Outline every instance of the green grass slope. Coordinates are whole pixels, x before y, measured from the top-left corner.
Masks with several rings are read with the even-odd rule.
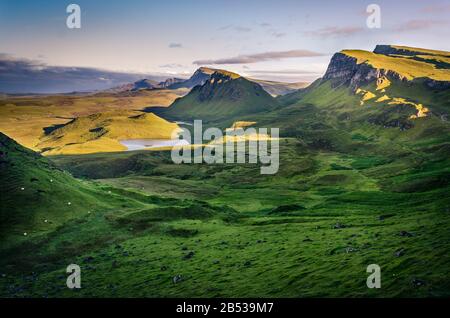
[[[162,111],[162,115],[171,118],[188,120],[191,119],[202,119],[208,121],[236,118],[243,115],[267,111],[274,108],[277,104],[276,100],[259,85],[248,80],[233,73],[222,71],[211,74],[211,78],[203,85],[194,87],[188,95],[178,99],[169,107]]]
[[[373,69],[364,63],[342,64],[342,60],[332,66],[332,77],[319,80],[301,91],[278,98],[276,106],[268,111],[238,114],[241,121],[256,122],[255,126],[280,128],[280,167],[277,175],[261,175],[257,164],[232,164],[210,165],[190,164],[174,165],[168,152],[129,152],[49,157],[57,166],[70,171],[74,176],[93,179],[86,183],[109,194],[110,207],[78,219],[69,219],[54,230],[25,238],[16,246],[13,239],[4,241],[10,248],[0,249],[0,266],[5,275],[0,281],[0,295],[7,297],[343,297],[448,297],[450,293],[450,167],[450,131],[447,119],[449,95],[447,90],[418,81],[401,80],[381,72],[390,82],[374,77],[362,82],[357,75]],[[65,267],[72,262],[82,267],[82,288],[76,291],[65,288]],[[381,289],[367,289],[368,264],[378,264],[381,268]],[[215,117],[206,109],[199,109],[214,121],[231,120],[221,113]],[[425,116],[418,116],[418,105],[422,105]],[[218,98],[214,89],[211,100]]]
[[[127,171],[119,170],[106,176],[97,175],[98,181],[111,186],[172,199],[201,200],[213,206],[228,205],[239,213],[234,219],[204,218],[193,220],[186,214],[162,228],[143,227],[139,223],[120,222],[133,228],[140,227],[139,234],[120,243],[120,249],[113,246],[91,248],[75,260],[81,263],[90,256],[94,258],[87,266],[96,268],[87,271],[86,288],[76,295],[88,296],[197,297],[243,297],[248,296],[303,297],[442,297],[449,294],[448,270],[450,233],[450,201],[446,194],[449,190],[448,149],[445,144],[421,150],[386,143],[378,146],[356,134],[350,145],[335,132],[336,149],[327,149],[317,142],[309,144],[309,139],[289,138],[281,140],[280,170],[276,176],[261,176],[257,165],[173,165],[168,152],[160,152],[157,157],[141,152],[79,156],[62,156],[52,159],[78,175],[95,176],[95,168],[109,171],[118,166],[137,167]],[[378,263],[382,269],[382,290],[369,290],[365,284],[367,264]],[[56,286],[60,270],[40,272],[42,278]],[[69,290],[56,291],[46,288],[50,295],[75,296]],[[39,295],[44,291],[31,285],[23,294]],[[154,218],[153,212],[138,213],[133,218]],[[370,148],[358,149],[357,144],[369,144]],[[172,214],[159,210],[171,218]],[[64,239],[62,234],[55,239]]]
[[[0,190],[2,194],[0,216],[1,237],[13,237],[18,240],[26,239],[40,233],[54,229],[70,219],[76,218],[80,215],[86,215],[94,209],[104,209],[117,202],[114,198],[108,198],[106,191],[102,191],[91,184],[74,179],[70,174],[56,167],[52,162],[38,154],[18,144],[4,134],[0,134]]]

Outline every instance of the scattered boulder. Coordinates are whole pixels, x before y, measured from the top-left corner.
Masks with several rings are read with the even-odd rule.
[[[397,251],[396,250],[394,254],[396,257],[400,257],[404,255],[405,253],[405,249],[401,248],[399,249]]]
[[[188,260],[186,259],[191,259],[195,254],[195,252],[191,251],[189,252],[183,256],[183,259]]]
[[[176,284],[182,281],[183,281],[183,276],[179,274],[175,275],[172,279],[173,283]]]
[[[425,281],[420,279],[415,278],[412,280],[412,284],[417,287],[419,287],[425,285],[426,283]]]
[[[399,234],[400,236],[405,237],[412,237],[413,235],[413,234],[406,231],[401,231]]]
[[[346,227],[345,225],[338,222],[333,226],[333,229],[341,229]]]
[[[83,259],[84,264],[85,263],[89,263],[93,261],[95,259],[93,258],[95,257],[89,256]]]
[[[384,215],[381,215],[378,217],[379,221],[384,221],[386,219],[394,216],[394,214],[388,214]]]

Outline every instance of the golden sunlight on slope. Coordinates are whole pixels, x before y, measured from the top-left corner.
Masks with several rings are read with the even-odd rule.
[[[151,113],[144,113],[128,111],[123,112],[116,111],[114,112],[99,113],[77,118],[63,127],[57,129],[42,138],[40,143],[36,146],[46,155],[67,154],[83,154],[101,152],[105,152],[122,151],[127,149],[120,142],[121,140],[136,139],[170,139],[173,131],[179,128],[177,124],[169,122]]]
[[[429,109],[425,107],[421,104],[419,103],[417,104],[413,102],[408,101],[403,98],[393,98],[393,100],[387,104],[392,105],[402,104],[409,105],[416,108],[417,112],[417,114],[416,115],[412,115],[411,114],[410,119],[414,119],[424,117],[426,117],[428,112],[429,112]]]
[[[415,60],[410,57],[401,56],[389,56],[361,50],[343,50],[342,53],[357,59],[357,64],[366,63],[371,65],[375,68],[380,69],[390,70],[398,74],[402,77],[408,80],[412,80],[416,78],[427,77],[434,80],[445,81],[450,81],[450,69],[444,69],[436,68],[433,64],[421,61]]]
[[[119,110],[139,110],[146,107],[159,106],[168,106],[177,98],[184,95],[188,90],[183,89],[177,90],[161,90],[145,91],[122,93],[105,93],[77,95],[30,96],[13,97],[3,96],[0,100],[0,132],[4,133],[24,146],[37,151],[39,150],[37,146],[44,134],[44,128],[56,125],[62,125],[67,123],[77,117],[90,115],[95,113]]]

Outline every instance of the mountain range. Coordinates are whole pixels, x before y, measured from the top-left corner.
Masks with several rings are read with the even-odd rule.
[[[346,125],[360,130],[368,124],[372,127],[399,128],[401,132],[419,125],[423,131],[413,130],[416,134],[430,134],[434,131],[447,131],[446,120],[450,103],[448,87],[450,80],[449,70],[450,58],[447,52],[397,46],[378,45],[373,52],[357,50],[344,50],[334,55],[323,77],[306,87],[275,97],[267,92],[261,84],[235,73],[224,70],[201,67],[187,80],[174,79],[159,83],[149,80],[142,80],[127,86],[120,92],[112,92],[113,96],[134,95],[158,90],[164,86],[175,92],[183,90],[185,95],[175,99],[168,107],[149,107],[144,111],[154,113],[151,126],[133,125],[145,121],[136,121],[136,114],[126,113],[120,114],[106,111],[94,115],[82,116],[57,127],[51,133],[47,131],[40,136],[34,136],[40,140],[32,146],[48,154],[106,151],[117,151],[125,149],[118,140],[157,136],[149,131],[157,131],[161,125],[155,124],[155,120],[162,123],[165,119],[183,121],[201,119],[210,125],[216,125],[222,128],[230,127],[237,121],[255,122],[259,125],[280,127],[284,136],[300,136],[306,140],[311,136],[321,135],[320,142],[313,137],[311,142],[334,144],[330,140],[325,142],[326,137],[334,128]],[[170,129],[165,129],[158,139],[170,138]],[[108,99],[110,93],[95,94]],[[75,127],[84,128],[84,132]],[[166,122],[165,127],[172,127]]]
[[[450,293],[448,266],[450,259],[450,125],[448,118],[450,107],[450,52],[381,44],[374,51],[346,50],[334,54],[323,77],[303,88],[276,97],[266,91],[261,84],[229,71],[200,68],[189,80],[168,82],[169,89],[152,88],[162,84],[143,81],[124,93],[104,92],[71,98],[56,96],[5,97],[0,107],[9,117],[2,117],[9,134],[0,133],[0,238],[1,297],[375,297],[449,297]],[[126,151],[119,141],[124,138],[166,138],[179,124],[188,127],[191,119],[202,119],[206,125],[224,128],[251,127],[280,128],[279,171],[274,175],[261,175],[259,164],[174,164],[167,148],[151,151]],[[75,292],[64,287],[67,278],[64,274],[69,263],[82,264],[83,287]],[[366,282],[368,264],[378,264],[382,271],[382,289],[368,289]],[[40,154],[17,143],[18,138],[29,142]],[[150,95],[166,102],[163,107],[153,99],[141,99]]]
[[[153,80],[144,79],[131,83],[123,85],[105,91],[109,92],[130,92],[142,90],[163,89],[181,89],[179,88],[191,89],[197,86],[202,85],[211,78],[212,75],[217,72],[228,72],[224,70],[205,67],[199,67],[189,79],[169,78],[162,82],[158,82]],[[302,87],[306,87],[309,83],[305,82],[290,83],[271,81],[248,78],[246,79],[260,85],[270,94],[274,96],[283,95],[294,91]]]

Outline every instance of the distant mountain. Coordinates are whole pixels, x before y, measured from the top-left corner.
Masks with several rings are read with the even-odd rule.
[[[112,88],[105,91],[106,92],[120,93],[127,92],[135,92],[141,90],[166,89],[178,89],[182,88],[187,89],[191,89],[196,86],[201,85],[208,81],[215,72],[227,72],[226,70],[204,67],[199,67],[189,79],[173,78],[169,78],[164,81],[159,82],[152,80],[144,79],[131,83]],[[290,83],[262,80],[250,78],[246,78],[250,81],[259,84],[265,91],[274,96],[284,95],[305,87],[310,84],[306,82]]]
[[[278,96],[285,95],[306,87],[311,83],[307,82],[301,82],[291,83],[271,81],[255,79],[251,78],[246,78],[250,81],[257,83],[263,87],[263,89],[273,96]]]
[[[242,115],[256,113],[270,110],[277,106],[277,101],[258,84],[251,81],[235,73],[222,70],[215,70],[202,85],[197,85],[185,96],[178,99],[170,106],[166,109],[162,110],[163,114],[172,118],[185,119],[192,119],[215,120],[227,118],[235,118]],[[197,73],[196,78],[203,77],[207,74],[202,67]]]
[[[185,79],[175,78],[169,78],[160,82],[153,80],[148,79],[144,79],[134,82],[112,88],[103,92],[123,93],[124,92],[134,92],[142,90],[165,89],[176,89],[175,85],[182,82],[186,81]]]
[[[273,96],[285,95],[298,89],[305,87],[310,84],[305,82],[295,83],[288,83],[255,79],[253,78],[245,78],[248,80],[255,83],[259,84],[266,91]],[[203,85],[206,81],[210,79],[211,75],[217,72],[227,72],[227,71],[219,69],[205,67],[201,67],[187,80],[179,82],[168,87],[173,89],[178,88],[188,88],[190,89],[198,85]]]
[[[122,85],[106,90],[106,92],[112,92],[116,93],[127,92],[133,92],[141,90],[149,90],[153,89],[160,88],[160,83],[154,80],[146,79],[142,79],[135,82]]]
[[[178,83],[186,81],[184,80],[186,79],[174,78],[169,78],[164,81],[161,82],[157,85],[161,88],[172,88],[170,87]]]
[[[198,85],[203,85],[210,78],[213,73],[221,70],[210,68],[204,67],[200,67],[200,68],[196,70],[192,76],[187,80],[181,81],[170,86],[168,87],[172,89],[183,88],[188,88],[190,89]]]
[[[73,67],[53,66],[37,61],[9,56],[5,54],[0,54],[0,92],[8,94],[55,94],[75,92],[91,92],[100,91],[119,86],[136,81],[143,78],[147,78],[159,81],[165,79],[160,76],[155,76],[150,74],[146,75],[135,73],[125,73],[86,67]]]

